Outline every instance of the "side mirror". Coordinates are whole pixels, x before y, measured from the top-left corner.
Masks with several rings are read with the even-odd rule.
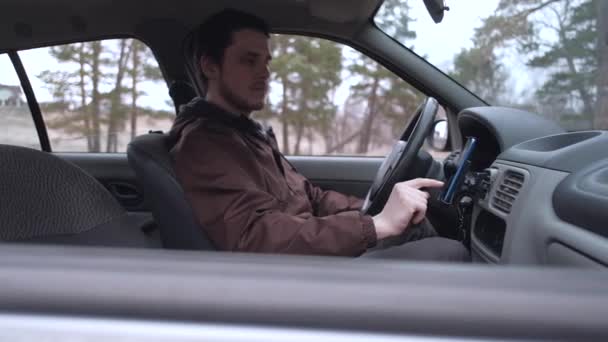
[[[448,124],[446,120],[437,120],[434,125],[431,134],[428,138],[428,142],[431,147],[435,150],[440,151],[444,151],[448,148],[449,136]]]

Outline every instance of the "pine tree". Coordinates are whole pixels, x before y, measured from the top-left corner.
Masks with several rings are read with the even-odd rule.
[[[544,71],[548,78],[536,93],[541,104],[549,107],[553,110],[561,110],[561,117],[588,121],[597,129],[608,128],[608,60],[607,42],[605,37],[607,27],[608,9],[605,1],[593,0],[501,0],[495,15],[485,19],[484,24],[477,33],[476,41],[488,48],[499,49],[514,44],[527,60],[527,65],[534,69]]]

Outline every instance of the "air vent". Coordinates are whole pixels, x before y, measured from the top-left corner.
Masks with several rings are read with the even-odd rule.
[[[524,183],[524,174],[510,170],[508,170],[505,175],[501,183],[497,189],[492,201],[493,206],[500,211],[506,214],[510,214],[512,206]]]

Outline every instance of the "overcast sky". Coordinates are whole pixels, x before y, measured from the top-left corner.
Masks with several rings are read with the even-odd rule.
[[[451,67],[454,55],[463,49],[472,47],[471,39],[474,34],[474,29],[482,25],[482,19],[494,13],[497,6],[498,0],[469,0],[447,1],[450,10],[445,13],[443,21],[439,24],[434,23],[423,4],[423,0],[417,1],[408,0],[411,5],[411,16],[415,21],[412,25],[412,29],[416,32],[417,36],[413,43],[415,53],[426,56],[428,61],[445,71]]]
[[[416,21],[411,25],[418,35],[413,42],[415,52],[426,57],[433,64],[445,71],[450,70],[454,55],[464,48],[468,48],[472,46],[471,38],[474,33],[474,28],[481,26],[481,19],[492,14],[496,7],[498,0],[470,0],[448,1],[450,8],[441,24],[435,24],[427,13],[422,0],[408,0],[411,7],[411,17]],[[21,52],[20,54],[39,101],[44,102],[52,99],[51,94],[45,89],[43,83],[35,77],[44,70],[61,70],[65,68],[48,55],[47,48]],[[160,83],[155,85],[151,83],[147,85],[149,95],[142,99],[143,104],[159,109],[172,109],[164,103],[169,99],[165,85]],[[7,56],[0,56],[0,84],[20,84]],[[341,104],[346,96],[348,84],[336,95],[336,102]],[[511,69],[517,70],[524,67],[516,60],[509,60]],[[523,80],[518,82],[517,87],[521,89],[527,81]]]

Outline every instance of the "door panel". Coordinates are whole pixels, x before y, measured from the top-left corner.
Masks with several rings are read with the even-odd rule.
[[[327,190],[332,190],[359,197],[361,198],[365,196],[381,163],[384,158],[356,157],[313,157],[291,156],[287,158],[297,170],[309,179],[316,185]],[[128,163],[126,154],[90,153],[57,153],[56,155],[65,160],[69,161],[78,166],[102,183],[112,194],[128,211],[137,212],[148,212],[143,197],[141,188],[137,182],[135,174]]]
[[[147,231],[154,231],[156,226],[152,214],[146,205],[143,195],[143,190],[137,181],[135,173],[130,166],[125,153],[56,153],[55,155],[76,165],[95,178],[105,187],[129,213],[136,225]],[[296,168],[316,185],[324,189],[337,191],[362,198],[364,197],[383,158],[320,157],[287,157]]]
[[[145,205],[142,190],[136,180],[136,175],[128,163],[127,155],[123,153],[56,153],[55,155],[76,165],[95,178],[110,191],[115,198],[119,201],[127,211],[134,212],[146,212],[148,211]]]
[[[384,158],[358,157],[315,157],[289,156],[287,158],[294,166],[298,171],[311,180],[312,183],[326,190],[334,190],[343,193],[363,198],[366,194]]]

